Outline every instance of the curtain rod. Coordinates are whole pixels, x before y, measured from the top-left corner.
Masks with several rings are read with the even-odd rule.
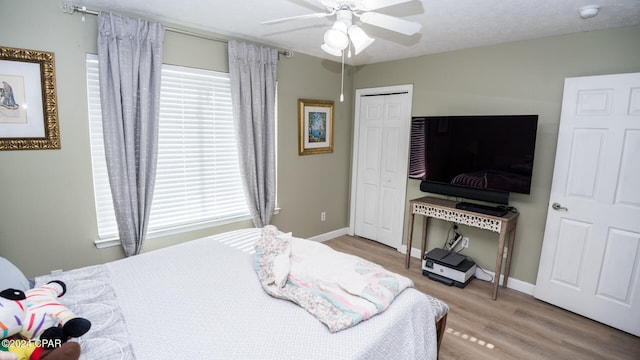
[[[199,33],[181,29],[175,28],[168,26],[164,25],[166,30],[172,32],[180,34],[199,38],[219,42],[228,43],[227,39],[218,38]],[[77,12],[82,14],[83,16],[87,14],[96,16],[100,13],[95,10],[89,10],[84,6],[80,6],[65,2],[63,5],[63,12],[72,15]],[[289,58],[293,57],[293,50],[278,50],[279,54]]]

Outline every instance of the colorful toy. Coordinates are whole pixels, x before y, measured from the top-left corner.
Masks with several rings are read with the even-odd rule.
[[[78,343],[66,343],[69,338],[82,336],[92,327],[89,320],[76,316],[56,299],[66,293],[66,286],[63,282],[55,280],[49,283],[24,292],[20,290],[8,289],[0,292],[0,335],[3,340],[0,349],[0,360],[9,359],[26,359],[30,360],[41,359],[75,359],[79,357],[80,350]]]

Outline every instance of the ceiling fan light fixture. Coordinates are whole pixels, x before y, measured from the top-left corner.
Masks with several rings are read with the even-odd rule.
[[[321,49],[331,55],[336,56],[340,56],[342,55],[342,51],[335,49],[329,46],[326,43],[321,45]]]
[[[324,35],[325,44],[332,48],[340,51],[345,49],[348,45],[349,41],[349,37],[347,35],[347,25],[340,21],[336,21],[331,29],[327,30]]]
[[[355,55],[357,55],[365,49],[376,40],[367,35],[361,28],[356,25],[349,26],[348,32],[349,38],[350,38],[355,50]]]

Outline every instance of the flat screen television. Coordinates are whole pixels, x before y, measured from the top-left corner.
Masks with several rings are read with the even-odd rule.
[[[429,116],[412,118],[409,178],[422,180],[419,188],[425,192],[435,193],[507,205],[510,192],[525,194],[530,193],[538,119],[537,115],[496,116]]]

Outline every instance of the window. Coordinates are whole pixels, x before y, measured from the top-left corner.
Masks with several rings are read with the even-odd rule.
[[[250,218],[241,182],[232,112],[229,74],[177,66],[163,65],[162,73],[157,173],[154,194],[148,227],[148,237],[152,237]],[[86,61],[92,159],[99,235],[101,240],[117,239],[118,235],[106,166],[104,151],[98,79],[98,60],[96,55],[88,55]]]

